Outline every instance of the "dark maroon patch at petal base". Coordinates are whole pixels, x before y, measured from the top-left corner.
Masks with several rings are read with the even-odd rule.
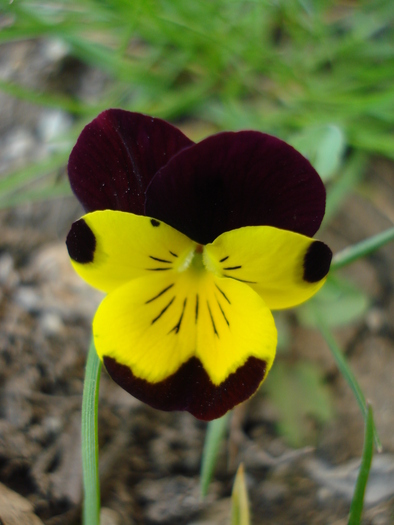
[[[71,187],[86,211],[108,209],[144,214],[145,191],[149,183],[157,171],[166,164],[171,157],[181,150],[193,144],[182,132],[167,122],[140,114],[117,109],[110,109],[102,113],[83,129],[69,159],[68,170]]]
[[[267,225],[311,236],[315,234],[321,223],[325,209],[325,188],[319,176],[307,159],[286,143],[272,136],[252,131],[244,131],[236,133],[226,132],[209,137],[174,156],[156,175],[147,190],[145,211],[147,215],[162,220],[201,244],[212,242],[220,233],[245,226]]]
[[[249,357],[245,364],[232,374],[219,386],[214,386],[199,359],[193,357],[183,364],[175,374],[158,383],[152,383],[134,376],[132,372],[127,366],[119,364],[112,357],[104,357],[104,364],[109,374],[115,382],[125,390],[138,399],[154,408],[166,411],[183,410],[188,411],[198,419],[209,421],[220,417],[236,405],[249,398],[256,391],[266,374],[266,363],[254,357]]]
[[[309,247],[304,258],[304,272],[303,279],[310,283],[318,282],[328,274],[332,258],[332,251],[327,245],[320,241],[314,241]]]
[[[72,226],[67,236],[66,243],[69,255],[73,260],[79,263],[89,263],[93,261],[94,257],[94,253],[96,246],[96,240],[93,232],[84,220],[80,219],[72,224]]]

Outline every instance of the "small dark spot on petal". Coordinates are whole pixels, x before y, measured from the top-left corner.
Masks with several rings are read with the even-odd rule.
[[[330,267],[332,257],[332,253],[329,247],[321,241],[314,241],[309,247],[304,258],[304,272],[303,279],[310,283],[318,282],[326,276]]]
[[[84,220],[81,219],[73,223],[70,231],[67,236],[66,243],[69,255],[74,261],[83,264],[93,262],[96,245],[96,240],[93,232]]]
[[[151,222],[152,226],[156,227],[160,226],[160,222],[154,219],[151,219]]]

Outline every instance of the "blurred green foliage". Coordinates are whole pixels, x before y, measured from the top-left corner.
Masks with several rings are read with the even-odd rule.
[[[300,1],[226,0],[184,2],[180,0],[62,0],[51,2],[35,0],[20,0],[2,6],[6,22],[0,34],[0,42],[41,37],[58,39],[67,45],[70,54],[92,67],[105,71],[111,80],[102,98],[90,106],[62,95],[34,93],[3,81],[0,87],[39,104],[56,106],[89,119],[101,110],[114,105],[170,119],[201,118],[220,129],[254,128],[288,138],[291,134],[309,127],[334,125],[350,147],[394,157],[394,139],[391,132],[394,118],[393,98],[394,94],[393,76],[394,56],[392,25],[394,16],[391,1],[355,2]]]
[[[318,428],[315,423],[321,424],[329,420],[332,415],[332,408],[328,388],[324,383],[323,374],[317,366],[305,361],[290,364],[279,360],[270,372],[264,385],[264,389],[269,393],[270,398],[275,405],[279,415],[278,426],[279,431],[293,447],[299,447],[309,444],[316,439]]]
[[[338,278],[337,274],[330,274],[324,286],[308,303],[297,308],[296,314],[301,323],[307,326],[313,327],[317,327],[316,317],[315,313],[322,317],[327,325],[331,327],[338,327],[345,326],[361,318],[366,313],[369,306],[369,301],[367,295],[354,285],[343,279]]]

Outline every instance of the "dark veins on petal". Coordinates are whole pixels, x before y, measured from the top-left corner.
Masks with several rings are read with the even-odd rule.
[[[249,357],[245,364],[235,372],[229,375],[225,381],[216,387],[212,382],[198,358],[193,357],[181,366],[175,373],[159,383],[152,383],[134,376],[132,372],[127,366],[119,364],[112,358],[104,356],[104,363],[109,374],[115,382],[125,390],[138,399],[157,409],[166,411],[179,410],[186,410],[199,419],[207,421],[220,417],[236,405],[247,399],[256,391],[266,374],[266,363],[254,357]]]
[[[214,135],[178,153],[157,173],[147,189],[145,210],[146,214],[168,223],[202,245],[211,242],[223,232],[245,226],[268,225],[312,236],[319,229],[325,210],[325,188],[318,174],[307,160],[293,148],[277,138],[254,131],[245,131],[236,133],[227,132]]]
[[[144,214],[145,189],[157,171],[166,164],[174,154],[193,144],[181,131],[164,121],[139,114],[116,109],[110,109],[102,113],[84,128],[70,156],[68,170],[71,187],[86,211],[109,209]]]
[[[93,232],[83,219],[80,219],[72,224],[72,226],[67,236],[66,243],[69,255],[73,260],[79,263],[89,263],[93,261],[94,257],[94,253],[96,246],[96,240]]]

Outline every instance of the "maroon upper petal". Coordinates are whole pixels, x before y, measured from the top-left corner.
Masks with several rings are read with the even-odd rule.
[[[223,232],[245,226],[268,225],[312,236],[319,228],[325,212],[325,188],[318,174],[307,160],[293,148],[277,138],[254,131],[242,131],[237,133],[227,132],[212,136],[175,155],[156,175],[147,189],[145,211],[147,215],[160,219],[202,244],[210,243]]]
[[[68,170],[71,186],[74,192],[86,211],[108,209],[132,212],[138,214],[144,214],[145,190],[156,172],[167,163],[172,156],[184,148],[194,144],[183,133],[173,126],[162,120],[118,109],[109,109],[101,114],[84,128],[70,156]]]

